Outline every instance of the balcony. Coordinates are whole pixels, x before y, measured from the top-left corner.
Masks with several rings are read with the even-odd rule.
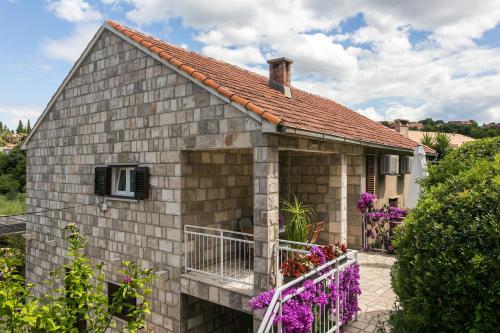
[[[239,291],[249,295],[253,295],[254,281],[254,249],[253,234],[230,230],[188,225],[184,225],[184,262],[185,272],[184,276],[235,291]],[[275,251],[276,264],[275,271],[279,272],[283,262],[294,257],[295,254],[307,254],[311,248],[317,244],[295,242],[279,239]],[[282,276],[279,274],[275,285],[279,287],[285,282]],[[353,259],[356,251],[348,251],[349,257]]]

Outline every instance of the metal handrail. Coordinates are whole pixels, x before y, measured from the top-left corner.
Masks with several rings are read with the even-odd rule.
[[[338,289],[339,279],[339,272],[348,266],[356,262],[357,262],[357,250],[348,250],[346,253],[333,260],[328,262],[301,276],[277,288],[266,311],[257,333],[266,333],[270,331],[273,326],[275,318],[283,303],[304,291],[305,289],[302,285],[293,292],[282,298],[282,293],[286,290],[301,283],[311,277],[316,276],[321,272],[323,273],[313,280],[313,284],[316,284],[334,275],[335,275],[335,282]],[[339,304],[340,300],[337,299],[335,320],[336,326],[330,329],[339,332],[340,326],[339,322],[340,314]],[[334,266],[329,272],[325,273],[324,274],[324,269]],[[338,263],[344,259],[348,260],[340,265]],[[350,258],[354,255],[354,259]]]
[[[245,239],[253,237],[253,234],[244,233],[236,231],[198,226],[184,225],[184,243],[185,247],[184,258],[184,265],[186,273],[191,272],[195,272],[223,280],[227,280],[241,283],[253,287],[253,248],[254,244],[253,240]]]

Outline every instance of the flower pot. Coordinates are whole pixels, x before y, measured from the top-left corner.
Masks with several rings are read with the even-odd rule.
[[[283,285],[288,283],[294,280],[295,278],[296,280],[296,277],[284,276],[283,277]]]

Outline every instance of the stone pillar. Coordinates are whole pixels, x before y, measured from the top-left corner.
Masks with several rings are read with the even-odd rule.
[[[347,157],[346,153],[341,153],[332,155],[330,167],[329,193],[330,197],[329,212],[329,242],[332,243],[339,240],[342,244],[347,242]]]
[[[257,294],[274,286],[276,281],[275,272],[275,247],[278,239],[279,189],[279,157],[277,145],[270,145],[272,137],[268,137],[268,146],[255,147],[253,150],[253,158],[254,210],[254,294]],[[254,332],[258,329],[262,318],[254,317]]]
[[[358,248],[362,247],[362,231],[361,214],[357,207],[357,202],[364,188],[363,161],[363,155],[349,155],[347,158],[347,173],[348,171],[347,183],[347,244],[349,248]]]

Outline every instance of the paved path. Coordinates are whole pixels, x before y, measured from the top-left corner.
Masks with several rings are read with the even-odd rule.
[[[371,252],[359,252],[358,257],[360,265],[361,285],[362,295],[360,296],[359,305],[361,310],[357,321],[352,323],[345,327],[344,333],[355,333],[376,332],[376,326],[379,321],[384,321],[388,310],[392,309],[394,303],[395,297],[391,287],[391,282],[390,271],[394,261],[394,256]]]

